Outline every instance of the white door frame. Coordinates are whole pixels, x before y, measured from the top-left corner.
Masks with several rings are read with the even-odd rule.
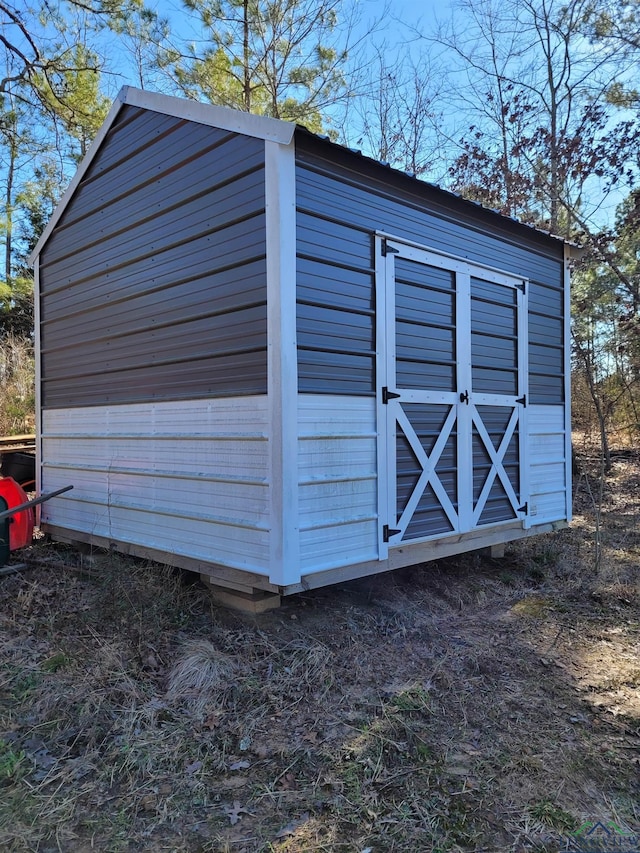
[[[378,539],[379,559],[387,559],[389,548],[408,543],[402,537],[427,484],[435,491],[453,531],[408,541],[412,543],[468,532],[478,527],[481,514],[495,480],[499,480],[524,527],[530,526],[526,495],[528,491],[526,429],[528,366],[526,279],[408,242],[378,232],[375,243],[377,386],[378,462],[378,504],[379,512]],[[450,406],[443,429],[429,455],[425,452],[396,396],[396,325],[395,256],[452,272],[456,277],[457,385],[455,392],[402,389],[401,402],[431,402]],[[518,394],[513,396],[472,392],[471,340],[471,281],[473,277],[514,289],[517,295],[518,339]],[[396,423],[400,425],[423,471],[397,524]],[[457,470],[458,512],[454,508],[435,471],[436,466],[449,434],[456,422],[458,431]],[[513,407],[504,436],[496,450],[479,414],[477,405]],[[471,436],[474,425],[491,461],[491,468],[475,506],[473,506],[473,452]],[[520,496],[516,495],[502,464],[502,458],[517,426],[519,438]],[[465,391],[469,402],[462,401]],[[501,523],[513,523],[513,518]]]

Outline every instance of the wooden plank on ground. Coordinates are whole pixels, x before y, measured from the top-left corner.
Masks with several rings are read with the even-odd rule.
[[[35,450],[35,442],[36,438],[34,434],[20,434],[22,435],[0,436],[0,454],[6,452],[28,450]]]

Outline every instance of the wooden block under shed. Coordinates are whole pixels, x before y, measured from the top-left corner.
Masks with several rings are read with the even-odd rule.
[[[485,548],[479,549],[482,556],[493,559],[503,559],[505,555],[505,543],[499,543],[491,545]]]
[[[212,598],[216,604],[243,612],[256,614],[279,608],[281,602],[281,596],[276,593],[271,593],[260,590],[255,590],[251,593],[238,590],[233,590],[210,583],[202,577]]]

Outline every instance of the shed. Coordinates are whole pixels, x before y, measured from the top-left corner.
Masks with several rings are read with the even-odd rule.
[[[570,461],[568,247],[563,241],[481,207],[289,123],[124,87],[32,255],[36,276],[38,435],[38,488],[50,492],[71,482],[75,489],[43,506],[40,525],[56,539],[95,543],[196,571],[213,584],[253,598],[287,593],[501,543],[564,526],[571,516]]]

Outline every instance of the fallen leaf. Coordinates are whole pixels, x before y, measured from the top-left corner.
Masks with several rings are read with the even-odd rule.
[[[242,788],[248,783],[248,776],[239,774],[233,776],[229,776],[220,780],[219,785],[222,789],[231,790]]]
[[[282,776],[278,781],[277,786],[282,790],[292,790],[296,789],[297,785],[295,777],[293,773],[289,771]]]
[[[156,807],[156,796],[152,793],[148,793],[142,797],[140,802],[143,809],[148,812],[154,811]]]
[[[303,813],[299,819],[293,821],[281,829],[275,836],[277,839],[284,838],[295,834],[296,830],[309,820],[309,813]]]
[[[239,822],[241,814],[250,814],[250,812],[243,807],[241,805],[239,801],[234,801],[233,806],[225,806],[224,809],[225,812],[229,818],[231,825],[235,825]]]
[[[241,760],[233,762],[230,766],[229,769],[233,771],[246,769],[251,766],[251,762],[248,760]]]
[[[203,764],[202,761],[197,760],[190,764],[186,765],[185,770],[186,774],[192,775],[202,768]]]
[[[219,726],[221,721],[222,715],[218,712],[214,713],[211,713],[206,719],[203,724],[203,728],[206,728],[210,730],[213,730]]]

